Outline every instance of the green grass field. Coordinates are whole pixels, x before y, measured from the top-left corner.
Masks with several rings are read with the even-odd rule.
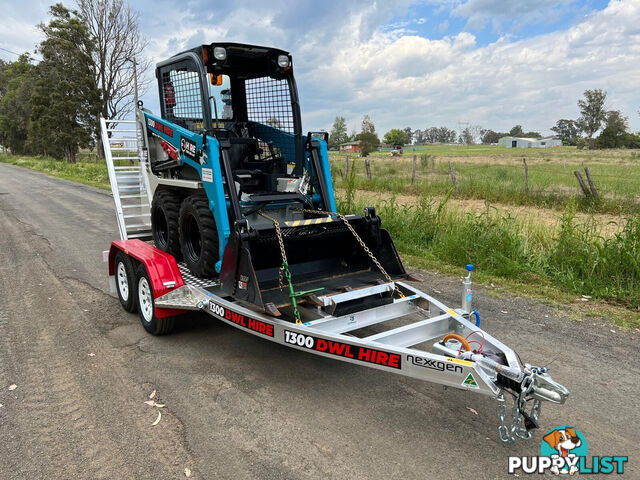
[[[413,152],[407,152],[401,157],[373,155],[369,160],[371,167],[371,180],[367,177],[364,159],[350,155],[350,160],[355,170],[356,189],[401,194],[419,195],[426,183],[432,195],[444,195],[453,187],[449,166],[451,162],[457,185],[454,194],[456,198],[484,200],[513,205],[526,205],[562,209],[573,195],[577,198],[579,211],[619,214],[640,214],[640,152],[631,150],[581,151],[569,146],[550,149],[510,149],[492,146],[433,146],[414,152],[417,157],[415,183],[411,184]],[[600,196],[599,200],[584,197],[574,173],[578,169],[587,182],[584,167],[588,167]],[[346,155],[332,152],[330,156],[335,186],[339,188],[343,186],[346,173]],[[528,193],[526,188],[523,158],[527,160],[529,183]]]

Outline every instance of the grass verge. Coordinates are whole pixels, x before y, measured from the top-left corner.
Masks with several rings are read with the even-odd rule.
[[[14,165],[45,173],[53,177],[65,179],[92,186],[106,190],[110,190],[108,175],[105,163],[78,162],[74,164],[45,157],[28,157],[0,154],[0,162]]]
[[[419,267],[451,272],[451,266],[458,268],[471,262],[478,267],[477,279],[482,283],[493,282],[510,285],[516,293],[536,292],[564,303],[579,302],[583,295],[598,301],[603,301],[616,311],[615,323],[626,328],[640,328],[638,311],[640,307],[640,215],[628,217],[621,231],[609,236],[600,235],[599,229],[591,219],[577,220],[575,199],[568,203],[557,231],[550,231],[546,225],[529,220],[525,221],[487,207],[486,211],[478,213],[467,213],[447,205],[449,196],[435,200],[425,188],[416,205],[398,205],[394,197],[376,206],[385,226],[391,233],[399,251],[410,264]],[[345,194],[339,198],[339,210],[346,212],[362,211],[365,205],[356,195],[353,178],[345,180]]]

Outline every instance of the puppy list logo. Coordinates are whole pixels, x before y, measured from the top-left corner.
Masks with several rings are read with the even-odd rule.
[[[587,441],[581,432],[573,427],[561,426],[550,430],[542,439],[540,456],[519,457],[509,456],[508,474],[516,474],[520,469],[523,473],[532,474],[542,474],[549,471],[556,475],[593,474],[624,474],[624,464],[629,461],[627,456],[597,456],[587,457],[588,453]]]

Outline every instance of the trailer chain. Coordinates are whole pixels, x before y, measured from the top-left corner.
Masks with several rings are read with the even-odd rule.
[[[380,271],[389,283],[394,283],[395,292],[397,293],[400,298],[404,298],[405,296],[389,275],[358,234],[345,216],[339,213],[326,211],[316,210],[302,209],[302,212],[318,214],[324,214],[330,216],[335,216],[341,220],[349,230],[371,260]]]
[[[282,263],[279,269],[278,281],[281,292],[284,285],[282,278],[283,273],[286,279],[289,292],[289,296],[293,307],[295,322],[297,324],[303,324],[297,303],[297,298],[309,294],[325,289],[323,287],[305,291],[295,291],[293,286],[291,273],[289,269],[288,262],[284,245],[284,241],[279,222],[274,218],[259,210],[258,214],[271,221],[274,225],[282,259]]]
[[[279,245],[281,255],[282,259],[282,263],[279,269],[278,278],[280,292],[284,285],[282,279],[283,274],[286,268],[288,270],[288,263],[282,234],[280,225],[278,221],[274,218],[268,215],[261,211],[258,212],[258,214],[272,222],[276,231],[276,235]]]
[[[503,391],[497,397],[498,404],[497,411],[497,416],[499,421],[498,434],[501,441],[506,444],[514,443],[517,437],[524,440],[531,439],[532,433],[523,425],[527,399],[527,395],[532,391],[534,383],[534,374],[530,374],[523,380],[520,394],[514,396],[514,405],[511,412],[511,422],[507,425],[507,410],[506,401]],[[539,399],[534,399],[529,417],[537,423],[541,410],[541,403]]]

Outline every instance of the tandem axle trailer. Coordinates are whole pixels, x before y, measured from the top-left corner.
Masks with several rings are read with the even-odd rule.
[[[489,396],[498,400],[499,437],[504,443],[511,443],[518,438],[527,439],[538,425],[541,401],[563,404],[568,396],[567,389],[553,380],[545,369],[522,363],[514,351],[479,327],[479,321],[472,323],[469,311],[455,310],[407,283],[398,281],[360,288],[325,296],[313,296],[311,305],[300,306],[302,322],[297,324],[291,314],[283,313],[279,318],[259,311],[224,294],[218,280],[196,278],[172,256],[138,239],[113,242],[108,253],[111,292],[118,295],[125,310],[138,311],[144,328],[153,334],[167,333],[181,314],[190,311],[201,311],[240,330],[285,346],[333,359],[360,365]],[[338,312],[366,297],[387,295],[400,289],[402,296],[375,308],[336,315],[327,312]],[[471,283],[469,274],[463,283],[463,298],[470,301]],[[510,419],[506,414],[506,396],[514,397]]]

